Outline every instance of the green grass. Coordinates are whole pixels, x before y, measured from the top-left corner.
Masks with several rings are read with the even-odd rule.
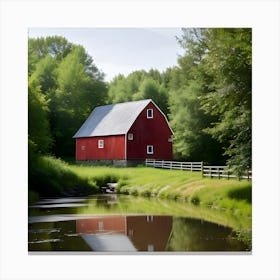
[[[182,212],[187,213],[191,217],[196,217],[211,221],[232,227],[237,231],[241,239],[248,239],[250,244],[252,220],[252,207],[251,203],[252,197],[252,181],[229,179],[202,178],[201,173],[197,172],[172,170],[161,169],[142,167],[130,168],[119,168],[78,165],[72,162],[68,163],[52,157],[40,157],[36,163],[34,168],[29,171],[29,203],[33,202],[38,199],[38,195],[43,196],[88,195],[100,192],[100,188],[110,182],[118,182],[118,192],[122,194],[128,194],[139,197],[143,196],[157,198],[150,200],[146,207],[152,213],[163,212],[159,204],[164,204],[165,199],[174,200],[174,206],[168,212],[172,211],[173,215],[179,214]],[[143,205],[134,204],[134,212],[143,212]],[[123,205],[124,212],[129,210]]]
[[[107,182],[118,182],[118,192],[120,193],[141,196],[149,196],[173,199],[185,201],[197,205],[201,205],[224,211],[229,211],[238,215],[243,215],[247,217],[251,217],[251,182],[244,180],[239,181],[237,180],[202,178],[201,173],[197,172],[169,170],[142,167],[130,168],[97,167],[70,165],[70,169],[76,174],[81,177],[86,178],[90,181],[94,181],[98,186]]]
[[[37,169],[35,173],[36,187],[30,188],[41,195],[65,195],[65,190],[70,195],[73,188],[73,195],[77,194],[84,195],[100,192],[100,187],[104,186],[109,182],[118,182],[118,192],[124,194],[129,194],[139,196],[165,198],[183,201],[197,206],[198,205],[235,214],[237,217],[250,219],[252,210],[251,203],[251,198],[252,186],[250,181],[243,180],[239,181],[233,179],[229,180],[225,179],[206,178],[202,178],[201,173],[197,172],[160,169],[143,167],[129,168],[99,167],[93,166],[86,166],[66,163],[61,160],[50,157],[42,157],[39,161]]]
[[[40,196],[56,196],[76,194],[84,195],[88,194],[97,193],[99,190],[96,183],[81,175],[81,176],[70,169],[70,165],[63,161],[49,156],[42,156],[37,158],[36,157],[36,162],[32,162],[29,167],[29,177],[28,175],[29,190],[36,193]]]

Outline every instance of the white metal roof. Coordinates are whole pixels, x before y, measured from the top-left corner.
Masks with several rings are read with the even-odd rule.
[[[87,119],[73,137],[73,138],[88,137],[96,136],[117,135],[121,135],[127,133],[138,116],[142,111],[152,100],[150,99],[143,100],[123,103],[114,104],[96,107],[92,112]]]
[[[137,251],[135,247],[131,241],[126,235],[116,234],[82,234],[81,236],[92,249],[93,251],[106,252],[130,252]]]

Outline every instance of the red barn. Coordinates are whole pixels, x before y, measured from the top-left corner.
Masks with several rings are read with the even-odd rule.
[[[76,139],[76,161],[103,161],[118,162],[122,165],[133,165],[142,162],[147,158],[167,160],[172,160],[172,139],[173,133],[169,125],[166,117],[156,104],[151,99],[122,103],[96,107],[81,127],[73,137]]]

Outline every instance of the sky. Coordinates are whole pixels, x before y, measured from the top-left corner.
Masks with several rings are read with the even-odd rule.
[[[82,45],[93,59],[95,64],[105,75],[105,80],[109,82],[115,76],[122,73],[126,76],[130,73],[136,70],[143,70],[157,69],[161,72],[167,68],[177,65],[177,60],[178,56],[183,54],[184,52],[177,41],[175,36],[181,37],[182,33],[181,28],[30,28],[28,34],[29,38],[43,37],[57,35],[65,37],[69,41],[73,43]]]

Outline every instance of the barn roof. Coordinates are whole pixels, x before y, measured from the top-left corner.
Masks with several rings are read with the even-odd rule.
[[[117,135],[121,135],[127,133],[138,116],[142,111],[152,100],[150,99],[143,100],[137,101],[100,106],[95,108],[81,127],[72,138],[89,137],[96,136]]]

